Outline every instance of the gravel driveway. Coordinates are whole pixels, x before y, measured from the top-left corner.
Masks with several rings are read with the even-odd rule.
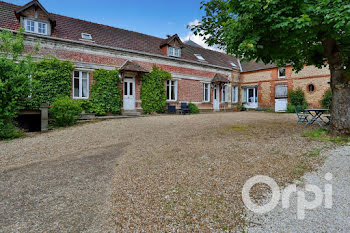
[[[251,215],[250,218],[252,222],[256,223],[255,227],[248,228],[246,232],[291,232],[296,233],[337,232],[348,233],[350,230],[350,146],[344,146],[344,147],[332,150],[324,154],[327,158],[326,162],[320,169],[315,172],[309,173],[303,177],[303,184],[311,184],[320,187],[323,191],[326,184],[331,184],[333,187],[333,207],[330,209],[325,209],[323,204],[322,206],[312,210],[306,210],[304,220],[297,220],[297,200],[296,195],[292,196],[289,209],[283,209],[280,204],[271,212],[263,216]],[[325,175],[330,172],[332,175],[332,181],[325,181]],[[314,196],[309,193],[306,193],[306,199],[310,201],[314,200]],[[298,190],[303,190],[303,186],[301,185]]]
[[[293,167],[302,164],[307,169],[311,169],[318,164],[318,159],[302,155],[324,144],[300,137],[305,126],[297,125],[295,115],[250,112],[178,116],[159,116],[105,121],[80,125],[7,142],[0,142],[0,232],[104,232],[111,231],[139,232],[144,230],[148,232],[199,231],[203,232],[214,231],[234,230],[242,219],[241,212],[240,191],[244,182],[254,174],[269,174],[282,184],[294,179]]]
[[[102,230],[109,230],[103,226],[103,220],[107,214],[106,203],[109,196],[109,181],[112,174],[116,159],[122,154],[123,144],[117,144],[112,147],[105,148],[93,151],[93,153],[68,154],[67,156],[52,160],[37,162],[14,168],[6,169],[1,173],[0,182],[1,191],[0,196],[0,224],[1,228],[0,232],[94,232]]]

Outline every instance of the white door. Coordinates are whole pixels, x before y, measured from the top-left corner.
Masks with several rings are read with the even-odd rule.
[[[125,77],[124,80],[124,88],[123,105],[123,109],[126,110],[135,110],[135,85],[134,78]]]
[[[220,90],[219,86],[215,85],[213,89],[213,107],[214,111],[219,111],[220,109]]]
[[[275,99],[275,112],[285,112],[287,111],[288,99]]]
[[[254,108],[252,109],[258,108],[258,97],[257,88],[246,88],[244,92],[246,103],[245,107],[248,108]]]
[[[275,88],[275,112],[285,112],[287,111],[288,99],[288,85],[276,85]]]

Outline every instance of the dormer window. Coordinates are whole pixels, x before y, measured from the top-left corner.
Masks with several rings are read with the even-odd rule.
[[[35,20],[25,19],[24,22],[25,27],[25,31],[35,33],[44,35],[48,35],[47,23],[34,21]]]
[[[181,49],[176,47],[170,47],[169,45],[168,50],[168,56],[175,57],[181,57]]]
[[[205,61],[205,60],[202,55],[198,54],[194,54],[197,58],[197,59],[201,61]]]
[[[82,39],[87,40],[92,40],[92,35],[87,33],[82,33],[81,35]]]

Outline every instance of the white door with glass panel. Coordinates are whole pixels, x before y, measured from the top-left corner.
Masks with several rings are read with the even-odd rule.
[[[244,89],[243,98],[243,102],[245,102],[245,106],[246,108],[250,108],[254,109],[258,107],[258,91],[256,87],[252,88],[246,88]]]
[[[220,109],[220,87],[217,85],[215,85],[213,89],[213,107],[214,111],[219,111]]]
[[[124,87],[123,94],[124,92],[123,101],[123,109],[126,110],[135,110],[135,85],[134,78],[125,77],[124,80]]]

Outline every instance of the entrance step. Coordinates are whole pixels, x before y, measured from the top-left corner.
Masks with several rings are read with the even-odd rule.
[[[139,116],[141,115],[141,113],[134,110],[123,110],[122,113],[122,115],[127,116],[136,116],[134,117]]]

